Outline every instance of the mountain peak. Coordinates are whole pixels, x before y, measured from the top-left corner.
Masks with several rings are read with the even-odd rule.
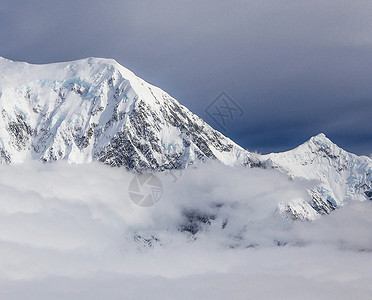
[[[228,165],[249,164],[249,153],[214,129],[164,91],[148,83],[112,59],[90,57],[74,61],[39,65],[24,63],[4,63],[0,77],[0,109],[2,113],[0,128],[5,128],[0,133],[0,162],[22,162],[30,152],[33,158],[45,161],[52,161],[64,159],[74,163],[83,163],[95,160],[114,166],[121,166],[139,171],[149,169],[158,170],[182,168],[199,161],[204,161],[211,158]]]
[[[313,180],[318,183],[308,189],[311,198],[311,202],[307,203],[299,201],[289,204],[285,207],[285,211],[289,211],[295,218],[309,218],[302,214],[298,214],[305,206],[307,212],[315,210],[317,214],[329,213],[336,208],[341,206],[350,199],[357,199],[361,201],[367,199],[372,199],[372,161],[366,157],[361,157],[346,151],[336,145],[321,132],[296,148],[285,152],[268,154],[261,157],[265,160],[265,166],[281,170],[292,178],[299,178],[307,180]]]
[[[324,133],[320,133],[312,137],[313,138],[328,139]]]
[[[323,133],[319,133],[319,134],[310,138],[305,144],[313,143],[314,144],[323,148],[328,148],[334,145],[336,145]]]

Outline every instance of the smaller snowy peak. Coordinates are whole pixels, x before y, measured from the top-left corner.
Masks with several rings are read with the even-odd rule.
[[[325,153],[337,155],[342,149],[339,147],[328,138],[327,137],[324,133],[317,134],[319,135],[314,136],[304,143],[307,147],[313,151],[318,152],[323,152]]]
[[[272,153],[261,157],[264,166],[268,168],[274,168],[286,173],[293,179],[299,179],[312,180],[316,183],[313,188],[309,189],[309,193],[312,199],[311,205],[313,209],[320,213],[327,213],[336,208],[351,200],[356,200],[363,201],[372,197],[372,160],[365,156],[358,156],[344,150],[335,144],[322,133],[311,138],[303,144],[292,150],[281,153]],[[295,211],[296,207],[288,207],[287,211]]]
[[[329,147],[335,144],[328,138],[327,137],[324,133],[321,133],[317,135],[310,138],[310,140],[306,143],[312,143],[319,146],[324,147]]]
[[[331,151],[337,151],[342,149],[338,147],[338,146],[331,141],[324,133],[320,133],[320,134],[314,136],[299,146],[294,149],[282,153],[278,153],[280,154],[289,153],[287,154],[294,153],[304,153],[308,151],[313,152],[323,151],[327,149]],[[273,153],[269,155],[275,155],[275,153]]]
[[[332,141],[328,138],[327,137],[324,133],[320,133],[310,138],[310,140],[328,140],[326,141],[330,142]]]

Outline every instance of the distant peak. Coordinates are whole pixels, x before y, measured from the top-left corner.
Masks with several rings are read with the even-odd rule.
[[[323,133],[319,133],[318,135],[311,137],[309,141],[306,143],[312,143],[318,146],[328,148],[335,144]]]
[[[331,142],[329,138],[323,133],[320,133],[310,138],[310,141],[327,141]]]
[[[313,138],[328,139],[324,133],[320,133],[312,137]]]

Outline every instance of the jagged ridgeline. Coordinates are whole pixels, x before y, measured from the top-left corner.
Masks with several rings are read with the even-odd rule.
[[[84,163],[96,160],[112,166],[121,166],[138,171],[183,168],[190,164],[212,158],[228,165],[250,165],[249,153],[211,127],[164,91],[149,84],[113,60],[92,58],[72,62],[43,65],[33,65],[0,58],[0,108],[2,112],[0,140],[0,159],[2,163],[21,162],[27,157],[47,162],[64,159],[74,163]]]
[[[140,172],[151,170],[159,171],[186,168],[188,165],[212,159],[229,166],[241,166],[277,169],[287,174],[292,179],[312,180],[313,186],[308,189],[309,199],[288,199],[288,203],[282,203],[278,209],[285,215],[295,219],[310,220],[316,219],[320,214],[327,214],[346,203],[349,199],[361,201],[372,198],[372,164],[370,158],[349,153],[338,147],[322,134],[314,137],[294,150],[282,153],[263,155],[250,153],[214,129],[165,92],[158,88],[149,84],[113,60],[94,58],[90,58],[71,62],[42,65],[33,65],[0,58],[0,163],[22,162],[29,157],[46,162],[61,160],[67,160],[72,163],[88,163],[95,160],[111,166],[117,166]]]
[[[281,210],[286,212],[289,215],[297,219],[314,219],[320,214],[328,214],[333,210],[345,204],[349,201],[363,201],[367,199],[372,200],[372,160],[366,156],[359,156],[348,152],[339,147],[330,140],[324,134],[320,134],[294,149],[286,152],[263,155],[260,158],[264,167],[277,169],[287,174],[291,179],[298,180],[311,180],[315,183],[308,190],[311,199],[310,203],[301,199],[294,199],[282,205]]]

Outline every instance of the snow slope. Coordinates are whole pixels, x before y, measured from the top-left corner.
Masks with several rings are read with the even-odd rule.
[[[96,160],[112,166],[122,166],[139,171],[147,169],[161,170],[166,169],[183,168],[190,164],[210,158],[218,160],[227,165],[250,165],[249,154],[243,149],[211,127],[164,91],[149,84],[113,60],[94,58],[89,58],[71,62],[42,65],[33,65],[22,62],[14,62],[0,57],[0,109],[2,113],[0,121],[0,162],[22,162],[28,157],[44,161],[67,160],[73,163],[84,163]]]
[[[261,156],[262,163],[265,167],[278,169],[288,174],[291,179],[304,179],[315,182],[314,187],[308,190],[312,200],[310,204],[303,201],[293,202],[288,203],[282,206],[282,210],[289,212],[302,218],[306,215],[305,210],[309,215],[311,220],[314,216],[313,208],[317,213],[328,213],[338,207],[342,206],[349,200],[363,201],[372,197],[372,161],[369,157],[356,155],[348,152],[342,149],[329,140],[324,134],[319,134],[293,150],[281,153],[274,153]]]

